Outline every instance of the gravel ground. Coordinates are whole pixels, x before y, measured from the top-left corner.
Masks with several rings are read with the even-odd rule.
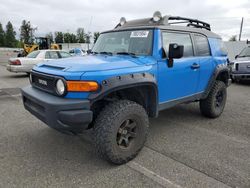
[[[221,117],[216,119],[208,119],[201,116],[197,103],[182,105],[161,112],[158,118],[150,120],[150,134],[145,147],[136,159],[123,166],[114,166],[97,157],[91,138],[91,131],[87,131],[83,135],[73,136],[65,135],[51,129],[24,110],[21,100],[19,88],[28,84],[28,77],[24,74],[7,73],[4,64],[0,64],[0,187],[119,187],[236,187],[250,187],[250,84],[233,84],[228,89],[228,98],[225,110]]]

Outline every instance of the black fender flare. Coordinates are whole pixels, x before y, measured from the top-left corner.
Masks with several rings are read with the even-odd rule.
[[[221,73],[222,75],[222,73],[227,75],[226,86],[229,86],[231,82],[229,81],[230,77],[230,71],[229,67],[225,64],[221,64],[217,65],[209,81],[204,93],[203,92],[202,99],[205,99],[208,95],[217,78]]]
[[[157,83],[156,79],[154,75],[149,73],[134,73],[136,74],[131,74],[121,75],[109,78],[105,80],[103,80],[100,86],[100,90],[98,92],[92,93],[90,94],[88,98],[92,104],[97,101],[102,99],[109,94],[115,91],[117,91],[130,88],[144,86],[150,86],[152,87],[154,91],[153,91],[155,96],[151,98],[154,107],[153,108],[155,109],[150,109],[150,111],[152,110],[154,115],[152,116],[157,116],[158,114],[158,90]]]

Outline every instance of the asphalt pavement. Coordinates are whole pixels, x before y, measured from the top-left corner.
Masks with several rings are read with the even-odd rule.
[[[250,84],[232,84],[228,89],[228,100],[223,114],[218,119],[209,119],[200,115],[198,103],[179,105],[173,108],[161,112],[158,118],[150,120],[150,133],[146,145],[137,158],[127,164],[120,166],[111,165],[98,157],[93,146],[91,129],[82,135],[75,136],[62,134],[48,127],[23,109],[20,93],[20,88],[29,83],[27,75],[6,72],[4,63],[0,63],[0,187],[6,188],[11,187],[129,187],[188,187],[192,188],[199,187],[250,187]]]

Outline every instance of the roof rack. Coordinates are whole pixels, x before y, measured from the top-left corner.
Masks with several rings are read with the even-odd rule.
[[[162,17],[161,13],[158,11],[156,11],[153,15],[153,17],[149,18],[134,20],[127,22],[125,18],[123,16],[120,20],[120,23],[114,28],[117,28],[124,25],[126,27],[132,26],[147,25],[164,25],[183,24],[188,24],[185,26],[189,27],[193,27],[197,28],[204,29],[211,31],[210,24],[207,23],[196,19],[193,19],[184,17],[165,15],[167,16]],[[177,22],[174,22],[175,21]]]
[[[180,24],[187,23],[187,27],[192,27],[204,29],[211,31],[210,24],[207,23],[196,19],[187,18],[183,17],[175,16],[166,16],[163,18],[164,22],[165,25],[167,21],[167,24],[171,25],[176,24]],[[169,22],[169,20],[179,20],[176,22]]]

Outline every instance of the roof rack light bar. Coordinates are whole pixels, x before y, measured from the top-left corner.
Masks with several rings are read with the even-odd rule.
[[[188,23],[187,26],[190,27],[190,26],[198,28],[206,29],[210,31],[211,30],[210,26],[211,25],[207,23],[196,19],[194,19],[182,17],[176,16],[178,17],[170,16],[166,16],[165,18],[164,16],[164,21],[166,18],[167,22],[167,23],[171,25],[172,24],[187,23]],[[181,20],[181,22],[177,22],[169,23],[168,21],[170,20],[179,20],[177,21]]]

